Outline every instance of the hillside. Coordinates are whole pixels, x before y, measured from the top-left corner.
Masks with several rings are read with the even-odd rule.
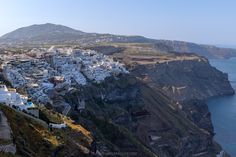
[[[65,26],[59,25],[49,24],[45,24],[43,25],[34,25],[27,27],[20,28],[12,32],[6,34],[1,37],[0,40],[1,41],[4,43],[15,44],[24,44],[31,43],[29,44],[38,43],[52,43],[50,42],[57,43],[64,42],[68,41],[75,40],[86,34],[86,33],[81,32]]]
[[[83,128],[79,125],[73,124],[68,118],[66,121],[69,127],[63,130],[58,129],[50,130],[40,121],[30,117],[25,114],[0,104],[0,109],[5,115],[12,131],[13,142],[16,147],[16,154],[14,155],[0,152],[1,157],[6,157],[10,156],[15,157],[47,157],[51,156],[60,157],[71,156],[69,157],[76,156],[89,156],[92,140],[93,140],[89,132]],[[50,116],[59,116],[54,113],[50,111]]]
[[[165,96],[161,91],[154,90],[139,81],[132,76],[123,75],[119,80],[112,78],[106,79],[106,81],[100,85],[95,85],[78,90],[73,90],[66,94],[65,98],[75,109],[79,104],[76,100],[81,99],[85,100],[86,108],[81,114],[76,111],[72,112],[71,116],[84,126],[93,132],[97,138],[97,149],[103,154],[116,151],[120,154],[127,152],[136,152],[136,156],[140,156],[144,157],[148,156],[169,157],[177,156],[182,157],[196,156],[203,157],[215,157],[217,153],[221,150],[213,140],[212,126],[210,121],[210,117],[203,116],[198,122],[194,117],[209,114],[205,104],[200,113],[195,103],[190,102],[186,103],[186,112],[179,107],[170,98]],[[190,111],[194,109],[196,111],[193,116]],[[197,125],[194,124],[196,121]]]
[[[73,29],[65,26],[59,25],[48,24],[50,23],[46,24],[42,25],[44,26],[38,25],[33,25],[29,27],[26,27],[20,28],[10,33],[6,34],[1,37],[2,39],[11,40],[30,40],[35,39],[42,40],[45,38],[52,38],[55,36],[60,36],[67,35],[72,37],[74,36],[76,37],[86,34],[86,33],[79,31]]]
[[[137,43],[130,44],[126,43],[120,43],[117,45],[98,47],[106,50],[113,58],[126,64],[126,68],[103,55],[90,50],[84,50],[80,49],[75,51],[68,47],[50,48],[54,58],[43,55],[48,53],[47,48],[36,48],[30,51],[21,51],[17,49],[11,53],[2,54],[5,60],[12,57],[18,56],[20,61],[8,62],[8,74],[6,66],[2,66],[3,75],[1,79],[16,88],[18,93],[27,94],[37,104],[44,104],[45,108],[39,108],[43,113],[38,116],[46,122],[61,123],[65,120],[69,128],[61,130],[50,130],[35,119],[29,119],[25,116],[8,108],[0,108],[7,118],[14,137],[19,137],[15,139],[17,155],[28,156],[46,156],[50,153],[57,154],[54,156],[85,156],[96,151],[98,155],[109,156],[122,156],[127,155],[141,157],[187,157],[191,156],[206,157],[214,157],[222,150],[218,144],[214,142],[214,132],[209,111],[205,103],[192,98],[206,98],[220,95],[233,94],[232,88],[227,81],[227,76],[210,66],[206,58],[200,57],[193,54],[158,53],[152,53],[154,49],[150,49],[149,44]],[[28,86],[28,91],[24,91],[24,84],[19,83],[24,77],[33,82],[33,86]],[[67,76],[67,84],[60,79],[50,76],[50,70],[53,70],[53,76]],[[55,112],[62,113],[73,119],[74,123],[63,116]],[[82,71],[76,75],[81,79],[74,80],[76,71]],[[87,69],[89,67],[95,75],[91,75]],[[183,85],[192,86],[185,91]],[[218,84],[223,83],[221,87],[215,87],[214,83]],[[34,88],[38,80],[40,88]],[[54,82],[55,86],[48,86],[50,82]],[[74,66],[82,68],[74,71]],[[42,75],[41,71],[49,70]],[[21,121],[21,125],[19,127],[17,121]],[[205,74],[202,69],[208,69]],[[103,76],[108,71],[113,72]],[[32,85],[31,81],[25,85]],[[168,85],[172,88],[164,88]],[[102,66],[98,69],[92,68]],[[147,55],[142,55],[144,51]],[[42,79],[45,83],[40,83]],[[41,149],[36,149],[37,145]],[[46,81],[50,81],[45,85]],[[206,92],[205,88],[209,88]]]
[[[94,144],[98,154],[115,156],[114,155],[122,156],[127,153],[129,156],[146,157],[169,157],[176,156],[187,157],[202,154],[200,157],[213,157],[220,152],[220,148],[213,140],[213,134],[211,128],[211,124],[204,123],[197,126],[189,119],[185,115],[183,111],[177,109],[174,102],[160,92],[152,89],[139,81],[132,76],[124,75],[119,77],[119,81],[115,78],[109,78],[100,85],[96,84],[79,89],[68,91],[64,98],[74,109],[69,115],[77,122],[75,123],[61,115],[43,108],[43,111],[52,122],[56,119],[63,119],[70,128],[60,130],[56,129],[50,130],[40,121],[31,118],[23,113],[12,109],[3,105],[0,106],[0,110],[5,114],[11,128],[12,129],[13,141],[16,146],[16,157],[35,157],[45,157],[49,156],[58,157],[89,156]],[[77,111],[78,99],[85,99],[86,105],[86,109],[82,112]],[[94,136],[94,143],[91,136],[92,133]],[[0,153],[0,155],[7,156],[7,154]],[[87,129],[86,131],[81,125]],[[201,127],[205,126],[209,125],[209,127]]]
[[[195,53],[201,56],[204,56],[208,58],[228,58],[236,56],[236,50],[228,48],[220,48],[215,46],[207,45],[203,45],[192,43],[180,41],[162,40],[151,39],[140,36],[129,36],[119,35],[105,34],[91,33],[87,33],[64,26],[47,23],[47,24],[34,25],[26,27],[20,28],[12,32],[6,34],[0,37],[0,47],[36,46],[46,45],[50,45],[54,44],[58,45],[62,44],[63,45],[102,45],[105,43],[109,45],[113,45],[115,43],[136,43],[143,44],[147,46],[155,51],[169,53]]]
[[[12,32],[6,34],[1,37],[0,38],[0,45],[15,45],[13,46],[20,45],[26,45],[55,44],[86,44],[100,42],[146,42],[150,40],[146,38],[138,36],[119,36],[108,34],[87,33],[70,28],[62,25],[58,25],[47,23],[48,24],[33,25],[26,27],[20,28]]]

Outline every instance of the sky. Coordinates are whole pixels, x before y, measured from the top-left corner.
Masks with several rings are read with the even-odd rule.
[[[236,0],[0,0],[0,35],[2,35],[18,28],[34,24],[52,23],[65,25],[79,30],[87,32],[108,33],[126,35],[140,35],[151,38],[158,39],[163,39],[187,41],[205,44],[236,46]]]

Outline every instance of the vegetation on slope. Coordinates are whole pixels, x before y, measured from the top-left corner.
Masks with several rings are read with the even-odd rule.
[[[46,109],[46,108],[42,106],[43,107],[39,107],[39,118],[46,122],[47,124],[51,123],[60,124],[64,122],[63,120],[63,116],[60,114],[54,111]]]
[[[87,156],[91,153],[90,148],[91,144],[93,140],[89,132],[69,119],[64,119],[69,127],[65,129],[56,129],[50,130],[46,127],[42,125],[37,121],[28,117],[23,113],[14,110],[4,105],[0,105],[0,109],[4,112],[10,124],[10,126],[13,132],[13,138],[17,148],[17,155],[27,157],[48,157],[55,156],[59,157],[70,156]],[[5,156],[9,156],[8,154],[4,154]]]

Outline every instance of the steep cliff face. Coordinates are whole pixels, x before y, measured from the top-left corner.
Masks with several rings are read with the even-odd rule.
[[[214,135],[214,131],[211,120],[211,115],[208,109],[207,105],[204,101],[196,100],[191,100],[182,103],[182,107],[181,109],[184,113],[188,119],[195,123],[199,128],[206,130],[211,134]]]
[[[212,139],[211,129],[205,128],[201,128],[194,124],[187,116],[184,111],[177,108],[176,104],[158,90],[154,90],[132,76],[126,76],[120,76],[119,79],[110,78],[100,85],[94,85],[84,88],[79,91],[75,90],[70,91],[65,97],[66,101],[75,109],[71,116],[88,129],[92,131],[97,140],[97,148],[100,153],[104,155],[111,154],[117,154],[121,155],[127,153],[131,155],[138,156],[181,157],[187,157],[196,155],[202,157],[213,157],[219,151]],[[85,100],[86,108],[81,114],[75,110],[79,105],[79,100]]]
[[[199,57],[199,59],[191,60],[174,61],[166,62],[158,64],[142,65],[138,65],[133,68],[132,73],[150,86],[150,87],[159,89],[163,91],[166,95],[175,100],[180,101],[195,99],[205,99],[211,97],[217,96],[234,94],[234,91],[230,84],[228,80],[228,76],[210,65],[206,59]]]
[[[211,120],[211,116],[206,103],[203,101],[211,97],[234,94],[234,91],[229,82],[227,74],[225,74],[213,67],[209,64],[208,60],[202,57],[198,57],[193,59],[183,59],[186,58],[182,56],[182,59],[178,60],[169,60],[162,62],[158,62],[155,64],[142,64],[138,63],[131,66],[131,73],[135,76],[140,80],[145,83],[150,87],[155,90],[163,92],[168,98],[178,103],[172,103],[172,107],[180,111],[187,119],[191,121],[200,128],[209,132],[213,137],[214,131]]]

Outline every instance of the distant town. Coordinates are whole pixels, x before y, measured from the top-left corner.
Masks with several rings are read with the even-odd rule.
[[[2,61],[1,70],[5,79],[11,84],[12,88],[9,91],[4,84],[1,85],[0,102],[8,105],[9,106],[17,108],[22,111],[26,111],[34,116],[38,117],[37,110],[34,105],[29,99],[38,104],[56,104],[62,108],[63,108],[62,113],[66,116],[72,107],[62,99],[57,98],[64,94],[69,90],[73,90],[73,86],[85,86],[91,83],[99,84],[100,83],[110,76],[116,76],[122,73],[129,73],[121,63],[115,61],[107,56],[92,50],[88,50],[68,48],[57,48],[53,46],[50,48],[35,48],[27,53],[10,55],[2,54],[0,57]],[[85,108],[85,104],[82,100],[78,109],[80,110]],[[17,89],[23,92],[21,94],[17,93],[16,90]]]

